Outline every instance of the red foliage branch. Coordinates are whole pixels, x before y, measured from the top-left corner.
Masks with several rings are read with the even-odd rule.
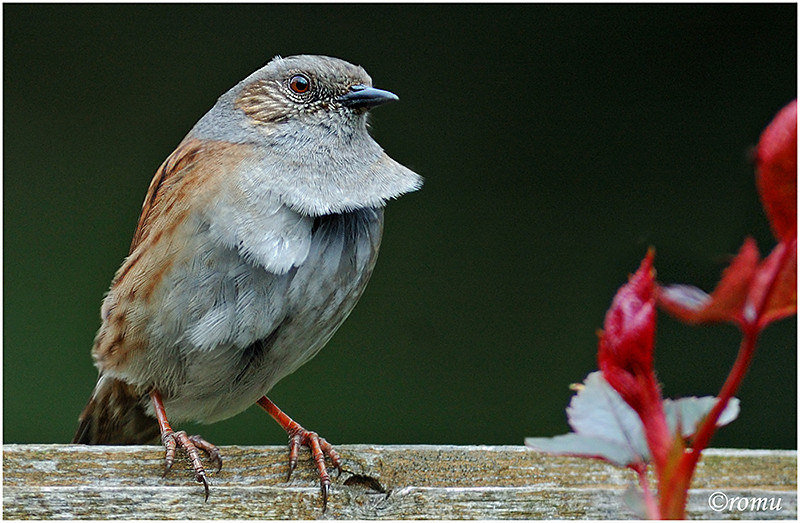
[[[720,416],[737,390],[752,361],[759,335],[768,324],[797,313],[797,104],[795,100],[782,110],[762,134],[756,153],[756,178],[760,196],[778,243],[768,257],[762,260],[754,240],[748,238],[723,274],[719,283],[711,295],[689,285],[656,286],[652,251],[648,252],[639,269],[617,293],[607,314],[598,347],[598,363],[605,379],[636,412],[641,419],[659,485],[657,506],[652,499],[645,499],[651,517],[684,518],[686,501],[693,474],[702,452],[708,445],[716,429]],[[656,320],[655,303],[664,310],[684,322],[694,324],[730,321],[738,326],[743,336],[736,360],[718,396],[718,400],[701,424],[687,447],[681,435],[669,432],[653,367],[653,350]],[[643,480],[643,470],[637,470]]]

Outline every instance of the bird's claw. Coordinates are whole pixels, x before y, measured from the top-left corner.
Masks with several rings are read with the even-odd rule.
[[[297,465],[300,446],[307,446],[310,450],[317,469],[320,480],[320,487],[324,512],[327,506],[327,501],[331,488],[331,480],[326,465],[326,455],[330,458],[332,464],[337,470],[339,476],[342,470],[340,456],[324,438],[319,437],[317,433],[307,430],[298,425],[289,431],[289,468],[287,480],[290,478]]]
[[[197,435],[190,436],[184,431],[173,432],[169,431],[162,434],[162,442],[165,447],[165,464],[164,477],[170,472],[174,463],[176,451],[180,447],[187,455],[194,471],[196,481],[204,485],[205,500],[207,501],[209,494],[209,486],[206,477],[206,472],[200,457],[200,450],[203,450],[208,456],[211,461],[217,465],[217,472],[221,471],[222,463],[222,459],[218,448]]]

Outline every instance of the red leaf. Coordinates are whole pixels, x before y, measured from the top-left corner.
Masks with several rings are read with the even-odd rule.
[[[757,320],[757,327],[762,329],[772,322],[796,314],[797,310],[797,237],[790,241],[779,243],[759,267],[754,279],[744,312],[746,320],[753,321]]]
[[[736,256],[725,270],[717,287],[710,295],[695,287],[687,285],[673,285],[660,287],[658,293],[658,303],[663,310],[689,324],[729,321],[739,322],[750,287],[758,266],[760,257],[757,246],[752,238],[748,238]]]
[[[652,266],[654,255],[651,250],[634,275],[630,277],[629,282],[618,290],[605,317],[604,330],[600,337],[598,355],[598,363],[608,382],[636,409],[630,400],[639,394],[636,376],[652,372],[655,324],[654,273]]]
[[[671,438],[662,406],[662,401],[653,366],[653,354],[656,323],[655,298],[655,272],[653,268],[654,251],[650,250],[639,268],[617,292],[606,315],[598,346],[598,363],[605,379],[636,412],[643,423],[646,440],[657,471],[665,466],[671,443]]]
[[[777,114],[761,135],[756,154],[757,186],[774,234],[780,240],[785,241],[797,236],[797,100],[794,100]]]

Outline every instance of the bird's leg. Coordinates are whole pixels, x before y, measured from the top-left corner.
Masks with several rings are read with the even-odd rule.
[[[320,485],[323,502],[323,510],[326,506],[331,482],[325,463],[325,455],[329,456],[338,473],[341,474],[341,464],[339,455],[327,441],[316,433],[305,429],[287,415],[276,405],[264,395],[256,403],[276,420],[289,436],[289,465],[288,480],[296,467],[298,460],[298,454],[301,446],[309,447],[317,468],[320,479]]]
[[[177,448],[182,448],[188,456],[194,470],[196,482],[204,484],[206,502],[209,494],[209,487],[206,478],[206,473],[201,460],[199,450],[206,452],[212,462],[217,463],[217,473],[221,470],[222,462],[221,455],[218,448],[197,435],[190,436],[184,431],[174,432],[167,419],[166,412],[159,392],[152,389],[150,396],[159,425],[162,443],[166,447],[164,476],[170,471],[174,462]]]

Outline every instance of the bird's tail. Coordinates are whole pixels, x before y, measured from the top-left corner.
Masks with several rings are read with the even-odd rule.
[[[145,407],[147,399],[145,394],[138,393],[133,387],[117,379],[101,375],[88,403],[79,418],[79,426],[72,442],[86,444],[146,444],[156,442],[159,435],[159,428],[156,419],[146,414]]]

